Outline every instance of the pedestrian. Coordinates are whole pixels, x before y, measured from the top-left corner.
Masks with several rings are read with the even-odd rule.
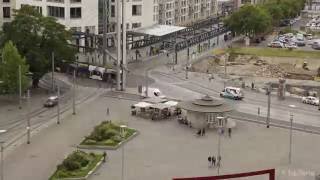
[[[169,58],[169,53],[167,53],[167,58]]]
[[[106,157],[107,155],[105,151],[103,153],[103,162],[106,162]]]
[[[202,135],[201,134],[201,129],[199,129],[197,133],[198,136]]]
[[[231,137],[232,129],[230,128],[228,128],[228,133],[230,139]]]
[[[221,165],[221,156],[219,154],[217,161],[217,166],[220,167]]]
[[[214,157],[213,155],[211,159],[212,161],[212,166],[215,167],[216,161],[215,155]]]
[[[202,131],[202,136],[206,135],[205,134],[205,128],[203,128]]]
[[[254,82],[252,82],[251,85],[252,91],[254,88]]]
[[[208,167],[211,168],[212,166],[212,160],[210,155],[208,158]]]

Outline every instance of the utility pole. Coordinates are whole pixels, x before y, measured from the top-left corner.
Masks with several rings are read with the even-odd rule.
[[[126,50],[126,44],[127,46],[126,39],[126,6],[126,0],[122,0],[122,62],[121,66],[122,72],[122,80],[121,78],[122,83],[121,90],[124,91],[125,91],[126,85],[126,74],[127,66],[126,57],[127,59]]]
[[[58,100],[57,109],[57,124],[60,124],[60,87],[58,84],[57,91],[57,96]]]
[[[290,131],[289,146],[289,164],[291,164],[292,158],[292,134],[293,120],[293,115],[291,112],[290,117]]]
[[[146,97],[148,97],[148,68],[145,72],[145,82],[146,88],[145,86],[146,92]]]
[[[55,66],[54,57],[54,52],[52,52],[52,92],[54,92],[54,71],[55,67],[53,66]]]
[[[107,9],[106,11],[107,5],[107,0],[103,0],[103,63],[104,67],[106,65],[107,57],[106,51],[107,45],[107,34],[106,36],[107,32],[107,11],[106,13]]]
[[[266,122],[267,120],[266,125],[267,123],[267,128],[271,127],[270,126],[270,114],[271,100],[271,90],[272,92],[271,87],[272,89],[271,82],[268,86],[267,91],[268,100],[268,104],[267,108],[268,106],[267,113],[267,118]]]
[[[76,71],[74,68],[73,75],[73,115],[76,115],[76,109],[75,105],[76,105],[75,101],[76,95],[76,79],[75,81],[76,77]]]
[[[4,144],[3,146],[4,142],[2,141],[0,142],[1,144],[1,180],[4,180]]]
[[[23,108],[22,107],[22,83],[21,70],[21,66],[20,64],[18,69],[19,83],[19,109]]]
[[[186,79],[188,79],[188,74],[189,68],[188,70],[189,65],[190,51],[189,46],[188,44],[187,53],[187,57],[186,70]]]
[[[121,90],[121,67],[120,69],[121,61],[121,11],[120,0],[117,0],[116,2],[117,12],[116,17],[117,15],[117,88],[116,88],[118,91]],[[124,1],[126,0],[122,0]]]
[[[28,105],[27,110],[27,144],[30,144],[31,130],[31,124],[30,120],[31,122],[30,107],[30,97],[31,99],[30,93],[30,89],[28,89],[27,92],[27,107]]]

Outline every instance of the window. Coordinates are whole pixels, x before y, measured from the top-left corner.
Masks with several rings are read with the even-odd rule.
[[[9,0],[3,0],[3,2],[8,3],[11,1]]]
[[[142,14],[141,9],[142,11],[142,5],[132,5],[132,15],[135,16],[141,16]]]
[[[113,4],[111,7],[111,17],[115,17],[115,6]]]
[[[49,6],[47,7],[48,11],[48,16],[50,16],[60,18],[64,18],[65,16],[65,9],[63,7]]]
[[[81,3],[81,0],[70,0],[71,3]]]
[[[81,8],[79,7],[75,8],[70,8],[70,18],[81,18]]]
[[[11,16],[10,7],[3,7],[3,18],[10,18]]]
[[[141,27],[141,23],[132,23],[132,29]]]

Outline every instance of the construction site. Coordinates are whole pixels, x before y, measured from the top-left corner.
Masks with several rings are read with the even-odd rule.
[[[225,77],[226,84],[231,86],[248,87],[252,88],[252,84],[256,90],[264,91],[268,85],[272,85],[272,89],[277,89],[282,82],[284,85],[286,93],[290,96],[306,96],[310,95],[315,96],[318,94],[318,90],[320,86],[320,62],[318,58],[312,57],[304,57],[302,58],[298,56],[294,57],[268,56],[261,56],[242,53],[238,53],[238,50],[220,49],[212,53],[212,55],[206,57],[192,64],[191,71],[195,72],[212,74],[214,76]],[[268,49],[261,48],[262,51]]]

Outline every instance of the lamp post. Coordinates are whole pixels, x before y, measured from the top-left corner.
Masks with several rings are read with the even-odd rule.
[[[31,124],[30,120],[31,122],[30,109],[30,100],[31,96],[30,92],[30,88],[28,88],[27,93],[27,144],[30,144],[31,130]],[[29,77],[32,77],[33,73],[29,72],[25,74]]]
[[[4,141],[0,141],[1,149],[1,180],[4,180],[4,159],[3,155],[4,151],[4,145],[3,147]],[[6,133],[8,131],[6,130],[0,130],[0,134]]]
[[[292,136],[293,120],[293,111],[294,110],[290,111],[290,130],[289,145],[289,164],[291,164],[292,156]],[[294,105],[290,105],[288,106],[292,109],[296,108],[296,106]]]
[[[124,180],[124,144],[122,144],[122,167],[121,176],[121,180]],[[127,126],[125,125],[121,125],[120,128],[120,133],[122,140],[123,142],[125,138],[126,130]]]
[[[60,87],[61,86],[57,85],[57,96],[58,100],[57,109],[57,124],[60,124]]]
[[[221,163],[220,165],[221,161],[220,163],[221,158],[220,160],[221,154],[221,141],[222,127],[220,123],[222,123],[222,122],[224,119],[224,117],[217,117],[218,121],[219,121],[218,124],[218,135],[219,133],[218,138],[218,154],[217,159],[218,163],[217,161],[218,166],[217,170],[218,172],[218,176],[220,172],[220,167]]]

